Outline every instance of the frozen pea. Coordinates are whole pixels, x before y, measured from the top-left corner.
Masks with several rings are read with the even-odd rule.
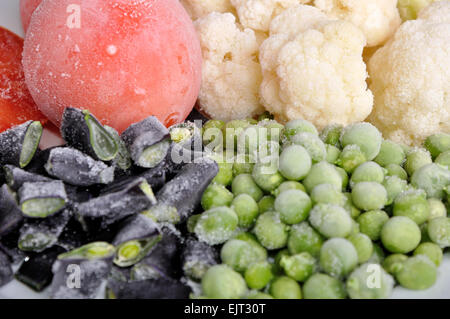
[[[241,194],[232,200],[231,206],[237,215],[239,220],[238,225],[240,227],[247,228],[252,226],[256,219],[259,213],[259,209],[258,205],[254,199],[250,195],[246,194]]]
[[[252,176],[257,185],[266,192],[270,192],[274,190],[284,181],[284,177],[281,175],[277,169],[279,165],[273,161],[268,162],[258,162],[254,167],[252,174]]]
[[[307,218],[311,209],[312,205],[311,200],[307,194],[300,190],[292,189],[290,190],[284,190],[281,194],[277,196],[274,204],[275,210],[280,214],[280,218],[282,222],[292,225],[301,222]]]
[[[341,152],[341,150],[335,146],[329,144],[325,144],[326,150],[326,161],[332,164],[336,164],[337,161]]]
[[[315,258],[310,255],[310,254],[306,252],[301,253],[290,256],[283,256],[280,261],[280,265],[284,270],[285,274],[297,281],[303,282],[309,278],[313,273],[315,269],[315,262],[316,264]]]
[[[404,254],[410,252],[416,248],[419,244],[421,239],[421,233],[420,229],[416,223],[408,217],[400,216],[395,216],[388,220],[384,225],[381,232],[381,239],[384,247],[389,251],[393,253],[402,253]]]
[[[398,195],[394,202],[393,211],[393,216],[405,216],[411,219],[419,225],[427,221],[429,216],[429,211],[430,209],[428,201],[427,201],[425,192],[422,190],[410,190],[402,193]]]
[[[266,212],[258,217],[256,224],[253,230],[259,242],[266,248],[272,250],[281,248],[285,246],[287,242],[289,231],[288,233],[289,227],[280,220],[280,215],[276,212]]]
[[[258,290],[262,289],[267,286],[274,276],[272,272],[272,266],[266,261],[259,261],[261,262],[256,262],[248,266],[246,271],[244,277],[249,288]]]
[[[387,140],[383,140],[380,150],[379,154],[375,157],[374,162],[375,162],[384,167],[391,164],[402,165],[405,159],[405,153],[402,147],[394,142]]]
[[[385,257],[385,253],[383,249],[379,244],[375,243],[373,243],[374,252],[368,261],[370,263],[380,264],[384,261]]]
[[[213,142],[215,142],[213,147],[213,148],[218,147],[223,148],[222,141],[215,141],[215,139],[217,136],[216,131],[217,133],[222,132],[223,127],[225,126],[225,122],[224,122],[220,120],[209,120],[203,125],[202,132],[202,136],[203,144],[206,146],[210,145]],[[217,144],[216,146],[216,142],[218,142]],[[222,134],[219,135],[222,136]]]
[[[388,205],[392,204],[399,194],[406,190],[408,185],[406,180],[404,180],[396,176],[387,176],[384,180],[382,185],[383,185],[387,192],[388,198],[388,200],[386,204]]]
[[[201,216],[201,214],[197,214],[189,217],[186,224],[188,232],[193,233],[196,225]]]
[[[389,176],[396,176],[400,178],[401,179],[406,180],[408,179],[408,175],[406,171],[399,165],[395,164],[390,164],[385,167],[387,171],[386,175]]]
[[[387,192],[385,188],[380,183],[374,182],[360,182],[355,185],[352,190],[352,201],[357,208],[368,211],[371,210],[375,210],[383,208],[386,204],[388,200],[387,196]]]
[[[431,136],[427,137],[424,143],[425,148],[429,151],[432,157],[435,158],[439,156],[442,153],[450,150],[450,134],[442,133],[436,133],[438,134],[429,135]]]
[[[251,244],[245,241],[236,239],[231,239],[224,244],[221,249],[221,259],[223,263],[231,267],[236,271],[241,272],[245,272],[249,265],[255,262],[261,261],[265,260],[265,255],[260,254],[258,250],[254,248]]]
[[[258,123],[259,126],[264,127],[267,131],[267,140],[269,141],[273,141],[278,143],[280,141],[284,131],[285,131],[285,128],[286,127],[274,120],[265,120],[267,121],[262,121]]]
[[[286,181],[281,184],[280,185],[277,189],[272,192],[272,195],[276,197],[277,196],[283,192],[283,191],[293,189],[302,190],[300,191],[306,192],[306,190],[304,186],[300,183],[295,181]]]
[[[351,197],[351,193],[345,192],[347,193],[343,193],[346,199],[344,206],[343,206],[353,219],[359,218],[357,217],[360,216],[361,212],[359,209],[354,206]]]
[[[310,170],[312,165],[312,161],[310,155],[304,147],[300,145],[293,144],[288,146],[284,148],[280,156],[279,163],[279,171],[286,179],[291,180],[299,181],[306,177]]]
[[[384,171],[382,167],[374,162],[370,161],[362,164],[357,167],[354,171],[351,177],[350,182],[350,186],[352,187],[356,184],[360,182],[373,182],[382,183],[384,179]]]
[[[323,237],[306,222],[301,223],[292,226],[289,235],[287,244],[290,254],[297,254],[303,252],[307,252],[314,257],[318,257],[323,241]]]
[[[341,133],[343,129],[343,126],[339,124],[330,124],[323,129],[320,134],[320,137],[324,143],[338,147],[340,147],[340,139]]]
[[[297,134],[298,133],[304,133],[304,132],[313,134],[318,136],[318,132],[316,128],[311,122],[301,119],[295,119],[297,120],[292,120],[285,124],[285,134],[287,137],[291,137]]]
[[[215,207],[225,206],[229,206],[233,200],[233,194],[226,188],[220,184],[213,183],[208,186],[203,194],[201,201],[201,204],[204,210],[208,210]]]
[[[231,208],[225,207],[215,207],[203,213],[195,226],[194,231],[198,238],[210,245],[214,245],[223,243],[232,237],[238,225],[238,218],[235,212]]]
[[[427,242],[431,242],[432,241],[429,237],[428,232],[428,222],[422,223],[419,227],[421,231],[421,243]]]
[[[314,204],[322,203],[329,204],[333,204],[341,206],[344,206],[347,199],[340,189],[336,188],[333,184],[320,184],[313,188],[311,194],[311,198]]]
[[[345,210],[345,209],[339,206],[331,204],[316,204],[310,213],[309,222],[319,233],[328,238],[339,237],[347,237],[351,233],[352,227],[352,220],[349,214]]]
[[[432,159],[430,153],[426,150],[422,148],[412,148],[406,155],[406,160],[404,164],[404,167],[409,176],[412,176],[414,172],[423,166],[432,163]]]
[[[234,120],[227,122],[222,128],[224,139],[224,149],[228,149],[230,150],[237,149],[238,140],[238,136],[243,132],[245,128],[247,128],[250,124],[248,121],[244,120]]]
[[[373,244],[370,238],[366,235],[361,233],[357,233],[352,235],[348,237],[348,239],[354,246],[357,252],[358,256],[358,261],[359,263],[363,263],[369,260],[373,253]]]
[[[232,239],[237,239],[243,241],[244,241],[251,245],[253,249],[260,257],[260,259],[264,260],[267,259],[267,251],[258,241],[256,237],[252,234],[248,232],[242,232],[238,234]]]
[[[275,299],[272,296],[266,293],[261,292],[257,291],[254,291],[249,294],[248,294],[246,298],[249,299]]]
[[[341,177],[342,181],[342,190],[346,190],[349,182],[349,178],[346,171],[342,168],[338,166],[335,167],[335,168],[337,172],[338,172]]]
[[[265,212],[274,210],[274,207],[275,197],[270,195],[266,195],[258,202],[259,212],[261,214]]]
[[[369,211],[362,214],[357,218],[357,221],[360,226],[360,231],[368,236],[372,241],[376,241],[380,239],[382,229],[384,225],[389,219],[387,213],[381,210],[376,210],[372,211]]]
[[[212,182],[214,182],[226,186],[230,185],[233,179],[233,163],[229,163],[225,161],[219,161],[218,164],[219,168],[219,172],[218,173],[215,177]]]
[[[428,199],[429,209],[429,215],[428,220],[439,217],[446,217],[447,215],[446,207],[445,206],[441,200],[434,198],[430,198]]]
[[[259,201],[263,196],[263,192],[255,182],[250,174],[241,174],[237,176],[233,179],[232,186],[232,191],[235,197],[241,194],[247,194],[251,196],[255,201]]]
[[[417,255],[407,259],[402,265],[401,269],[395,274],[395,276],[400,285],[408,289],[417,290],[422,290],[426,289],[430,287],[436,282],[437,276],[437,268],[435,264],[426,256],[422,255]]]
[[[352,219],[352,228],[350,233],[349,236],[356,235],[354,234],[358,234],[360,233],[360,229],[359,225],[356,221]]]
[[[444,152],[439,155],[436,159],[435,162],[437,164],[439,164],[450,169],[450,150],[445,152]]]
[[[280,276],[273,281],[270,286],[270,294],[276,299],[302,299],[302,294],[300,285],[293,279],[289,277],[285,276]]]
[[[303,184],[308,192],[311,192],[315,186],[326,183],[332,184],[338,188],[342,187],[342,179],[340,173],[336,170],[334,166],[324,161],[312,166],[311,170],[305,179],[304,178]]]
[[[365,155],[368,160],[372,160],[379,154],[382,142],[382,135],[376,127],[371,124],[366,122],[356,123],[344,128],[340,140],[343,147],[350,145],[358,145]]]
[[[273,272],[277,275],[283,275],[284,273],[284,272],[280,264],[281,258],[284,256],[289,256],[289,250],[287,249],[282,249],[277,252],[274,258],[274,261],[272,265]]]
[[[383,262],[383,267],[389,274],[394,275],[400,270],[401,270],[403,264],[408,258],[408,256],[403,254],[390,254]]]
[[[430,220],[428,223],[427,231],[430,238],[433,242],[437,244],[442,248],[450,247],[450,218],[446,217],[440,217]]]
[[[426,243],[421,243],[414,251],[413,255],[424,255],[428,257],[432,262],[436,264],[437,268],[441,263],[443,258],[443,252],[441,248],[436,244],[428,242]]]
[[[355,248],[352,243],[348,240],[343,238],[332,238],[325,242],[322,247],[320,253],[319,262],[322,269],[328,274],[334,277],[344,277],[350,273],[358,264],[358,259],[357,252]]]
[[[247,287],[245,281],[242,276],[227,265],[216,265],[209,268],[202,279],[202,289],[205,296],[209,298],[218,299],[234,299],[243,297],[247,292]]]
[[[236,159],[233,164],[233,176],[237,176],[241,174],[251,174],[253,170],[254,165],[254,161],[250,155],[246,154],[244,155],[238,155]]]
[[[250,125],[244,129],[238,136],[237,141],[237,153],[242,156],[247,154],[252,156],[257,154],[260,146],[266,139],[267,134],[267,130],[257,125]]]
[[[325,274],[320,273],[316,273],[311,276],[305,283],[303,287],[303,293],[305,299],[345,299],[347,295],[345,288],[341,281],[335,278]]]
[[[311,158],[313,163],[317,163],[325,160],[327,153],[325,145],[320,138],[316,135],[311,133],[306,133],[298,133],[291,137],[291,142],[297,145],[301,145],[306,149],[309,154]]]
[[[358,166],[367,161],[365,154],[363,152],[358,145],[348,145],[341,152],[336,164],[343,168],[347,173],[352,173]]]
[[[411,183],[414,187],[422,189],[426,191],[428,197],[441,199],[444,198],[444,188],[448,185],[450,185],[450,170],[445,167],[434,163],[424,165],[416,170],[413,174],[411,178]]]
[[[387,299],[391,294],[394,287],[394,279],[378,264],[367,263],[360,266],[350,274],[346,282],[347,291],[351,299]],[[377,276],[374,276],[375,272]]]

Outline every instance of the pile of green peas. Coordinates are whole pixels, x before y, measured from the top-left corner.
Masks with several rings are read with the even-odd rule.
[[[192,298],[256,298],[297,299],[388,298],[396,284],[412,290],[427,289],[435,283],[445,247],[450,247],[450,218],[446,216],[450,205],[450,134],[439,133],[428,137],[422,147],[409,147],[384,139],[378,129],[369,123],[363,122],[344,127],[340,125],[330,125],[319,132],[313,124],[304,120],[293,120],[283,126],[266,115],[258,120],[237,120],[226,123],[215,120],[208,121],[203,129],[214,128],[223,132],[223,144],[214,143],[211,134],[204,135],[204,145],[212,144],[217,158],[223,158],[220,151],[229,150],[241,161],[219,161],[219,173],[203,194],[202,205],[204,212],[189,218],[189,229],[200,240],[220,250],[221,263],[206,270],[201,280],[201,294]],[[267,147],[258,134],[245,134],[251,129],[261,133],[277,146],[262,157],[254,151],[254,146]],[[269,169],[268,156],[277,165],[273,171]]]

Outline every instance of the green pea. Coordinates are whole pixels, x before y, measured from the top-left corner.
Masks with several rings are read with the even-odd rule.
[[[320,134],[320,137],[324,143],[335,146],[336,147],[340,147],[340,138],[343,128],[343,126],[339,124],[330,124],[324,128]]]
[[[389,274],[394,275],[400,270],[402,269],[403,265],[403,264],[408,258],[408,256],[403,254],[390,254],[383,262],[383,267]]]
[[[272,192],[272,195],[276,197],[277,196],[283,192],[283,191],[293,189],[300,190],[304,192],[306,192],[306,190],[304,186],[300,183],[295,181],[286,181],[281,184],[280,185],[277,189]]]
[[[318,257],[321,248],[323,243],[323,237],[316,231],[306,222],[302,222],[301,224],[292,225],[287,244],[289,251],[293,255],[298,253],[307,252],[314,257]]]
[[[409,176],[412,176],[414,172],[423,166],[432,163],[432,159],[430,154],[427,150],[420,148],[412,148],[406,155],[406,160],[404,164],[404,167]]]
[[[261,214],[265,212],[274,210],[274,207],[275,197],[274,197],[270,195],[265,195],[267,196],[262,197],[260,201],[258,202],[259,210],[259,211]]]
[[[277,252],[275,256],[274,261],[272,265],[273,273],[277,275],[283,275],[284,273],[284,271],[281,266],[280,263],[283,256],[289,256],[289,250],[287,249],[282,249]]]
[[[282,134],[285,130],[285,128],[286,127],[274,120],[265,120],[267,121],[262,121],[258,123],[259,126],[264,127],[267,131],[267,140],[270,141],[278,142],[280,141],[283,134]]]
[[[436,158],[435,163],[438,164],[442,165],[443,166],[448,168],[446,169],[450,169],[450,150],[442,153]]]
[[[395,164],[390,164],[385,167],[387,171],[386,175],[389,176],[396,176],[400,178],[401,179],[406,180],[408,179],[408,175],[406,171],[399,165]]]
[[[360,182],[375,182],[382,183],[384,179],[384,171],[382,167],[376,163],[370,161],[362,164],[357,167],[354,171],[351,177],[350,182],[350,186],[353,187]]]
[[[215,141],[215,140],[225,125],[225,122],[224,122],[220,120],[208,120],[203,126],[203,143],[205,146],[209,145],[214,142],[219,142],[218,144],[213,146],[220,146],[223,150],[223,146],[222,141]],[[219,135],[222,137],[222,134]]]
[[[422,243],[415,249],[413,254],[414,256],[419,255],[424,255],[428,257],[431,261],[435,263],[437,267],[441,264],[443,257],[443,252],[441,248],[436,244],[428,242],[426,243]]]
[[[429,151],[433,158],[433,159],[437,157],[442,153],[450,150],[450,134],[442,133],[438,133],[432,135],[428,137],[427,138],[424,143],[425,148]]]
[[[354,206],[351,197],[351,193],[343,193],[346,199],[344,206],[343,206],[345,210],[349,213],[352,218],[354,219],[358,218],[359,215],[360,217],[361,212],[359,209]]]
[[[398,195],[394,203],[393,212],[394,216],[404,216],[408,217],[414,221],[419,225],[427,221],[429,216],[429,211],[430,209],[428,201],[427,201],[425,192],[421,190],[410,190],[402,193]]]
[[[407,189],[408,185],[406,180],[400,179],[399,177],[395,176],[387,176],[384,180],[382,185],[383,185],[387,192],[388,198],[388,200],[386,204],[388,205],[392,204],[399,194],[400,194]]]
[[[341,150],[335,146],[329,144],[325,144],[326,152],[326,156],[325,160],[331,164],[336,164],[338,159],[341,152]]]
[[[248,154],[253,155],[257,154],[260,146],[266,140],[267,132],[265,129],[260,126],[256,125],[250,125],[244,129],[238,136],[237,141],[237,151],[239,155],[246,155]]]
[[[297,120],[292,120],[285,124],[285,134],[287,137],[291,137],[297,134],[298,133],[310,133],[318,136],[318,132],[316,128],[311,122],[301,119],[295,119]]]
[[[223,263],[231,267],[235,270],[239,272],[244,272],[252,263],[265,260],[264,255],[259,254],[258,250],[254,249],[252,245],[246,241],[235,239],[231,239],[225,243],[222,247],[221,252],[221,259]]]
[[[300,190],[292,189],[284,191],[278,196],[276,198],[274,205],[275,209],[280,215],[281,221],[287,224],[296,224],[305,220],[308,216],[312,206],[311,200],[307,194]]]
[[[362,214],[357,218],[357,221],[360,226],[360,231],[368,236],[372,241],[376,241],[380,239],[381,235],[381,231],[384,225],[389,219],[387,213],[381,210],[375,210],[373,211],[369,211]]]
[[[345,299],[347,295],[346,291],[342,282],[335,278],[325,274],[320,273],[316,273],[311,276],[305,283],[303,287],[303,293],[305,299]]]
[[[306,252],[301,253],[290,256],[283,256],[280,261],[280,264],[286,274],[293,279],[300,282],[303,282],[309,278],[313,273],[315,269],[316,259]]]
[[[334,204],[340,206],[344,206],[347,199],[343,193],[332,184],[322,184],[315,186],[311,193],[311,198],[314,204],[320,203],[329,204]]]
[[[277,168],[277,164],[273,162],[258,162],[254,167],[252,174],[253,179],[260,188],[267,192],[270,192],[274,190],[284,181],[284,177],[278,172]]]
[[[365,155],[368,160],[373,160],[379,153],[381,148],[382,140],[382,135],[376,127],[371,124],[366,122],[356,123],[344,128],[340,140],[343,147],[354,144],[354,145],[358,145]]]
[[[204,212],[198,221],[194,229],[195,233],[200,240],[212,245],[220,244],[231,238],[238,225],[238,218],[235,212],[231,208],[225,207],[216,207]]]
[[[224,125],[222,129],[224,137],[224,148],[230,150],[237,149],[238,136],[243,132],[245,128],[247,128],[250,124],[248,121],[244,120],[232,120]]]
[[[337,166],[335,168],[337,172],[338,172],[341,177],[342,181],[342,190],[346,190],[349,182],[349,178],[346,171],[342,168]]]
[[[342,151],[336,163],[338,165],[344,169],[347,173],[351,173],[360,165],[367,161],[366,156],[358,145],[347,145]]]
[[[375,210],[383,208],[386,204],[388,200],[387,193],[386,189],[380,183],[374,182],[360,182],[355,185],[352,190],[352,201],[355,206],[360,209],[368,211],[371,210]]]
[[[256,219],[259,214],[259,209],[258,205],[254,199],[250,195],[246,194],[240,194],[232,201],[231,206],[237,215],[239,220],[238,225],[240,227],[247,228],[252,226]]]
[[[227,265],[214,265],[208,269],[202,280],[202,289],[205,296],[209,298],[218,299],[231,299],[242,298],[247,293],[247,289],[245,281],[242,276]]]
[[[275,299],[270,295],[265,293],[254,291],[247,295],[247,299]]]
[[[361,233],[357,233],[352,235],[348,237],[348,239],[354,246],[357,252],[358,256],[358,262],[361,263],[367,262],[369,260],[373,253],[373,244],[370,238],[366,235]]]
[[[435,264],[427,257],[423,255],[417,255],[407,259],[402,265],[402,267],[396,274],[396,278],[400,285],[408,289],[417,290],[422,290],[426,289],[430,287],[436,282],[437,276],[437,269]]]
[[[312,161],[310,156],[306,149],[302,146],[293,144],[288,146],[284,148],[280,156],[279,163],[279,171],[286,179],[298,181],[306,177],[310,170],[312,165]]]
[[[367,261],[370,263],[380,264],[384,261],[385,257],[385,254],[383,249],[379,244],[375,243],[373,243],[374,252],[370,259]]]
[[[313,163],[317,163],[326,160],[327,151],[325,145],[322,141],[317,135],[310,133],[300,132],[291,137],[291,142],[297,145],[301,145],[306,149],[309,154],[311,158]]]
[[[384,225],[381,232],[381,239],[384,247],[389,251],[393,253],[402,253],[404,254],[410,252],[416,248],[419,244],[421,239],[421,233],[420,229],[416,223],[408,217],[400,216],[395,216],[388,220]]]
[[[383,140],[381,145],[380,152],[374,160],[375,162],[384,167],[385,167],[391,164],[402,165],[405,159],[405,152],[401,146],[391,141]]]
[[[302,294],[300,285],[294,280],[289,277],[285,276],[280,276],[274,280],[270,286],[270,294],[276,299],[302,299]]]
[[[348,274],[357,266],[358,262],[358,257],[357,252],[355,248],[352,243],[348,240],[343,238],[332,238],[325,242],[321,248],[319,260],[321,268],[328,274],[334,277],[344,277]]]
[[[428,222],[427,232],[431,240],[438,245],[443,248],[450,247],[450,218],[446,217],[439,217],[433,219]]]
[[[246,154],[242,155],[238,155],[233,164],[233,169],[232,167],[233,175],[233,176],[237,176],[241,174],[251,174],[253,170],[254,166],[254,161],[250,155]]]
[[[316,204],[310,213],[309,221],[311,224],[319,233],[328,238],[337,237],[347,237],[351,233],[352,227],[352,220],[348,213],[345,210],[345,209],[339,206],[331,204]]]
[[[232,168],[233,170],[233,164],[231,163],[223,162],[219,162],[218,164],[219,168],[219,172],[218,173],[215,177],[212,182],[214,182],[226,186],[230,185],[233,179],[233,173]]]
[[[252,248],[258,255],[261,260],[263,260],[267,259],[267,251],[258,241],[256,237],[252,234],[248,232],[242,232],[238,234],[232,239],[237,239],[249,243],[252,247]]]
[[[288,226],[281,221],[278,213],[274,212],[266,212],[258,217],[256,224],[254,228],[254,232],[259,242],[266,248],[271,250],[274,249],[278,249],[283,247],[286,245],[288,237]]]
[[[346,282],[347,291],[351,299],[386,299],[391,295],[394,285],[394,281],[391,275],[388,274],[381,266],[376,264],[366,263],[354,270],[349,276]]]
[[[411,184],[415,187],[420,188],[426,191],[428,197],[442,199],[444,198],[444,188],[448,185],[450,185],[450,170],[440,165],[432,163],[430,164],[424,165],[416,170],[413,174],[411,178]]]
[[[194,230],[197,223],[201,216],[201,214],[197,214],[189,217],[187,221],[187,229],[190,233],[194,233]]]
[[[259,201],[263,196],[263,192],[255,182],[250,174],[241,174],[237,176],[233,179],[232,186],[232,191],[235,197],[241,194],[247,194],[251,196],[255,201]]]
[[[274,276],[272,272],[272,266],[266,261],[260,261],[251,264],[247,268],[245,272],[245,276],[244,277],[249,288],[254,289],[258,289],[258,290],[262,289],[272,280]]]
[[[336,170],[334,166],[324,161],[312,166],[311,170],[305,179],[304,178],[303,184],[308,192],[311,192],[315,186],[322,184],[328,183],[340,188],[342,187],[342,179],[340,173]]]
[[[229,206],[233,200],[233,194],[227,189],[223,185],[212,183],[207,188],[203,194],[201,204],[204,210],[208,210],[215,207],[225,206]]]
[[[428,220],[439,217],[446,217],[447,215],[447,211],[445,206],[441,200],[434,198],[430,198],[428,199],[429,209],[429,215]]]

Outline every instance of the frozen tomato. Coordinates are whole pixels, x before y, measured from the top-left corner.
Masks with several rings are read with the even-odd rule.
[[[55,124],[59,125],[64,108],[69,106],[90,110],[102,123],[107,124],[122,132],[131,124],[152,115],[156,116],[167,125],[182,122],[191,111],[198,95],[201,79],[201,55],[200,44],[191,20],[178,0],[77,0],[45,0],[36,10],[32,17],[25,41],[23,60],[26,80],[31,93],[41,111]]]
[[[26,86],[24,74],[21,61],[23,48],[23,39],[8,30],[0,27],[0,132],[1,132],[13,126],[29,120],[39,120],[44,123],[46,120],[43,114],[39,111],[30,94]]]
[[[23,28],[25,32],[27,31],[31,18],[32,14],[42,1],[43,0],[20,0],[20,12]]]

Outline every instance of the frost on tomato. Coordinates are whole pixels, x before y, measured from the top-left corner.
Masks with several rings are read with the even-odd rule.
[[[31,17],[33,13],[42,1],[43,0],[20,0],[20,12],[23,28],[25,32],[27,31],[31,18]]]

